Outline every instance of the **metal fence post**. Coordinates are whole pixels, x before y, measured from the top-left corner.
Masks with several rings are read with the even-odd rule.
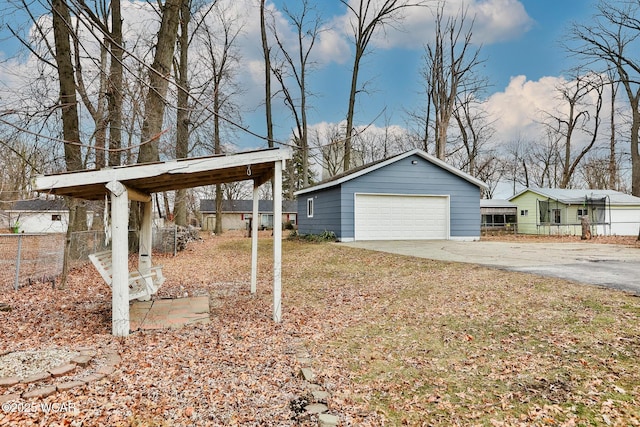
[[[18,239],[18,246],[16,264],[16,271],[15,278],[14,287],[16,291],[19,289],[19,278],[20,270],[21,254],[22,240],[22,236],[23,235],[19,234]]]
[[[174,258],[177,254],[177,249],[178,233],[178,229],[177,224],[174,224],[174,248],[173,246],[174,252]]]

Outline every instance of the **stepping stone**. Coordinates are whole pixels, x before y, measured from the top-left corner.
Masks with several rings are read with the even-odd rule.
[[[87,355],[80,355],[71,359],[71,362],[82,367],[86,367],[89,363],[91,361],[92,357]]]
[[[103,366],[98,369],[97,372],[97,373],[107,375],[107,376],[112,374],[115,370],[115,368],[114,366],[110,366],[106,365],[108,366]]]
[[[22,380],[21,382],[26,384],[44,380],[49,379],[52,375],[48,372],[42,372],[33,375]]]
[[[323,413],[318,416],[318,426],[321,427],[336,427],[338,424],[338,417],[334,415]]]
[[[83,382],[87,383],[95,381],[98,381],[106,377],[106,375],[102,373],[93,373],[95,374],[91,374],[81,379]]]
[[[75,370],[76,369],[76,365],[71,363],[63,365],[62,365],[55,368],[49,370],[49,373],[54,377],[59,377],[67,374]]]
[[[312,391],[312,395],[315,402],[326,403],[326,402],[330,395],[331,394],[327,392],[322,390],[314,390],[316,391]]]
[[[105,363],[109,366],[115,366],[119,364],[121,362],[121,358],[119,354],[115,353],[108,353],[106,356],[106,361]]]
[[[37,398],[41,398],[46,397],[56,392],[57,390],[56,386],[47,386],[45,387],[37,388],[28,392],[23,393],[22,398],[24,399]]]
[[[20,394],[16,393],[12,393],[14,394],[0,395],[0,403],[3,403],[11,401],[20,399]]]
[[[314,378],[314,376],[313,371],[309,368],[301,368],[300,371],[300,376],[304,379],[309,382],[312,382]]]
[[[320,403],[316,403],[305,406],[305,408],[304,408],[307,413],[311,415],[318,414],[320,414],[327,411],[328,409],[329,408],[325,405]]]
[[[16,384],[20,383],[20,378],[16,377],[1,377],[0,380],[0,387],[10,387]]]
[[[76,387],[83,386],[85,383],[82,381],[69,381],[63,383],[57,384],[57,390],[60,391],[66,391]]]

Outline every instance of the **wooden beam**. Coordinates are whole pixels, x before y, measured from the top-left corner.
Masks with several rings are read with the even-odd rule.
[[[129,299],[128,276],[128,226],[129,216],[127,188],[119,182],[114,181],[106,184],[111,194],[111,221],[112,243],[112,334],[115,336],[128,336],[130,327],[129,320]]]
[[[127,186],[128,198],[130,200],[131,200],[144,203],[148,203],[152,201],[151,195],[145,192],[140,191],[129,186]]]

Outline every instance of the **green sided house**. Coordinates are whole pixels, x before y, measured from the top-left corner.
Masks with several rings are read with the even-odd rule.
[[[518,232],[524,234],[538,234],[581,235],[581,218],[586,215],[590,221],[592,235],[630,235],[637,236],[640,228],[640,198],[612,190],[578,189],[528,188],[507,199],[517,206],[517,212]]]

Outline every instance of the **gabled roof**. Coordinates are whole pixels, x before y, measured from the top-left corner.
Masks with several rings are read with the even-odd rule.
[[[608,198],[610,205],[636,205],[640,206],[640,197],[637,197],[613,190],[593,189],[571,189],[541,188],[531,187],[523,190],[508,199],[510,201],[529,191],[537,194],[545,198],[552,199],[565,204],[581,204],[587,199],[597,199]]]
[[[222,200],[222,213],[252,213],[253,205],[253,200]],[[200,213],[215,213],[216,208],[215,203],[215,199],[202,199],[200,202]],[[289,200],[282,200],[282,213],[297,213],[297,202]],[[258,209],[260,213],[273,213],[273,200],[259,200],[259,205]]]
[[[293,194],[298,195],[333,187],[361,176],[411,156],[416,155],[433,164],[452,173],[483,189],[489,188],[484,182],[462,171],[419,149],[415,149],[392,157],[367,164],[338,175],[312,186],[299,190]]]
[[[64,211],[68,211],[68,207],[63,199],[33,199],[31,200],[24,200],[16,201],[13,205],[9,211],[27,211],[32,212],[53,211],[57,212]]]

